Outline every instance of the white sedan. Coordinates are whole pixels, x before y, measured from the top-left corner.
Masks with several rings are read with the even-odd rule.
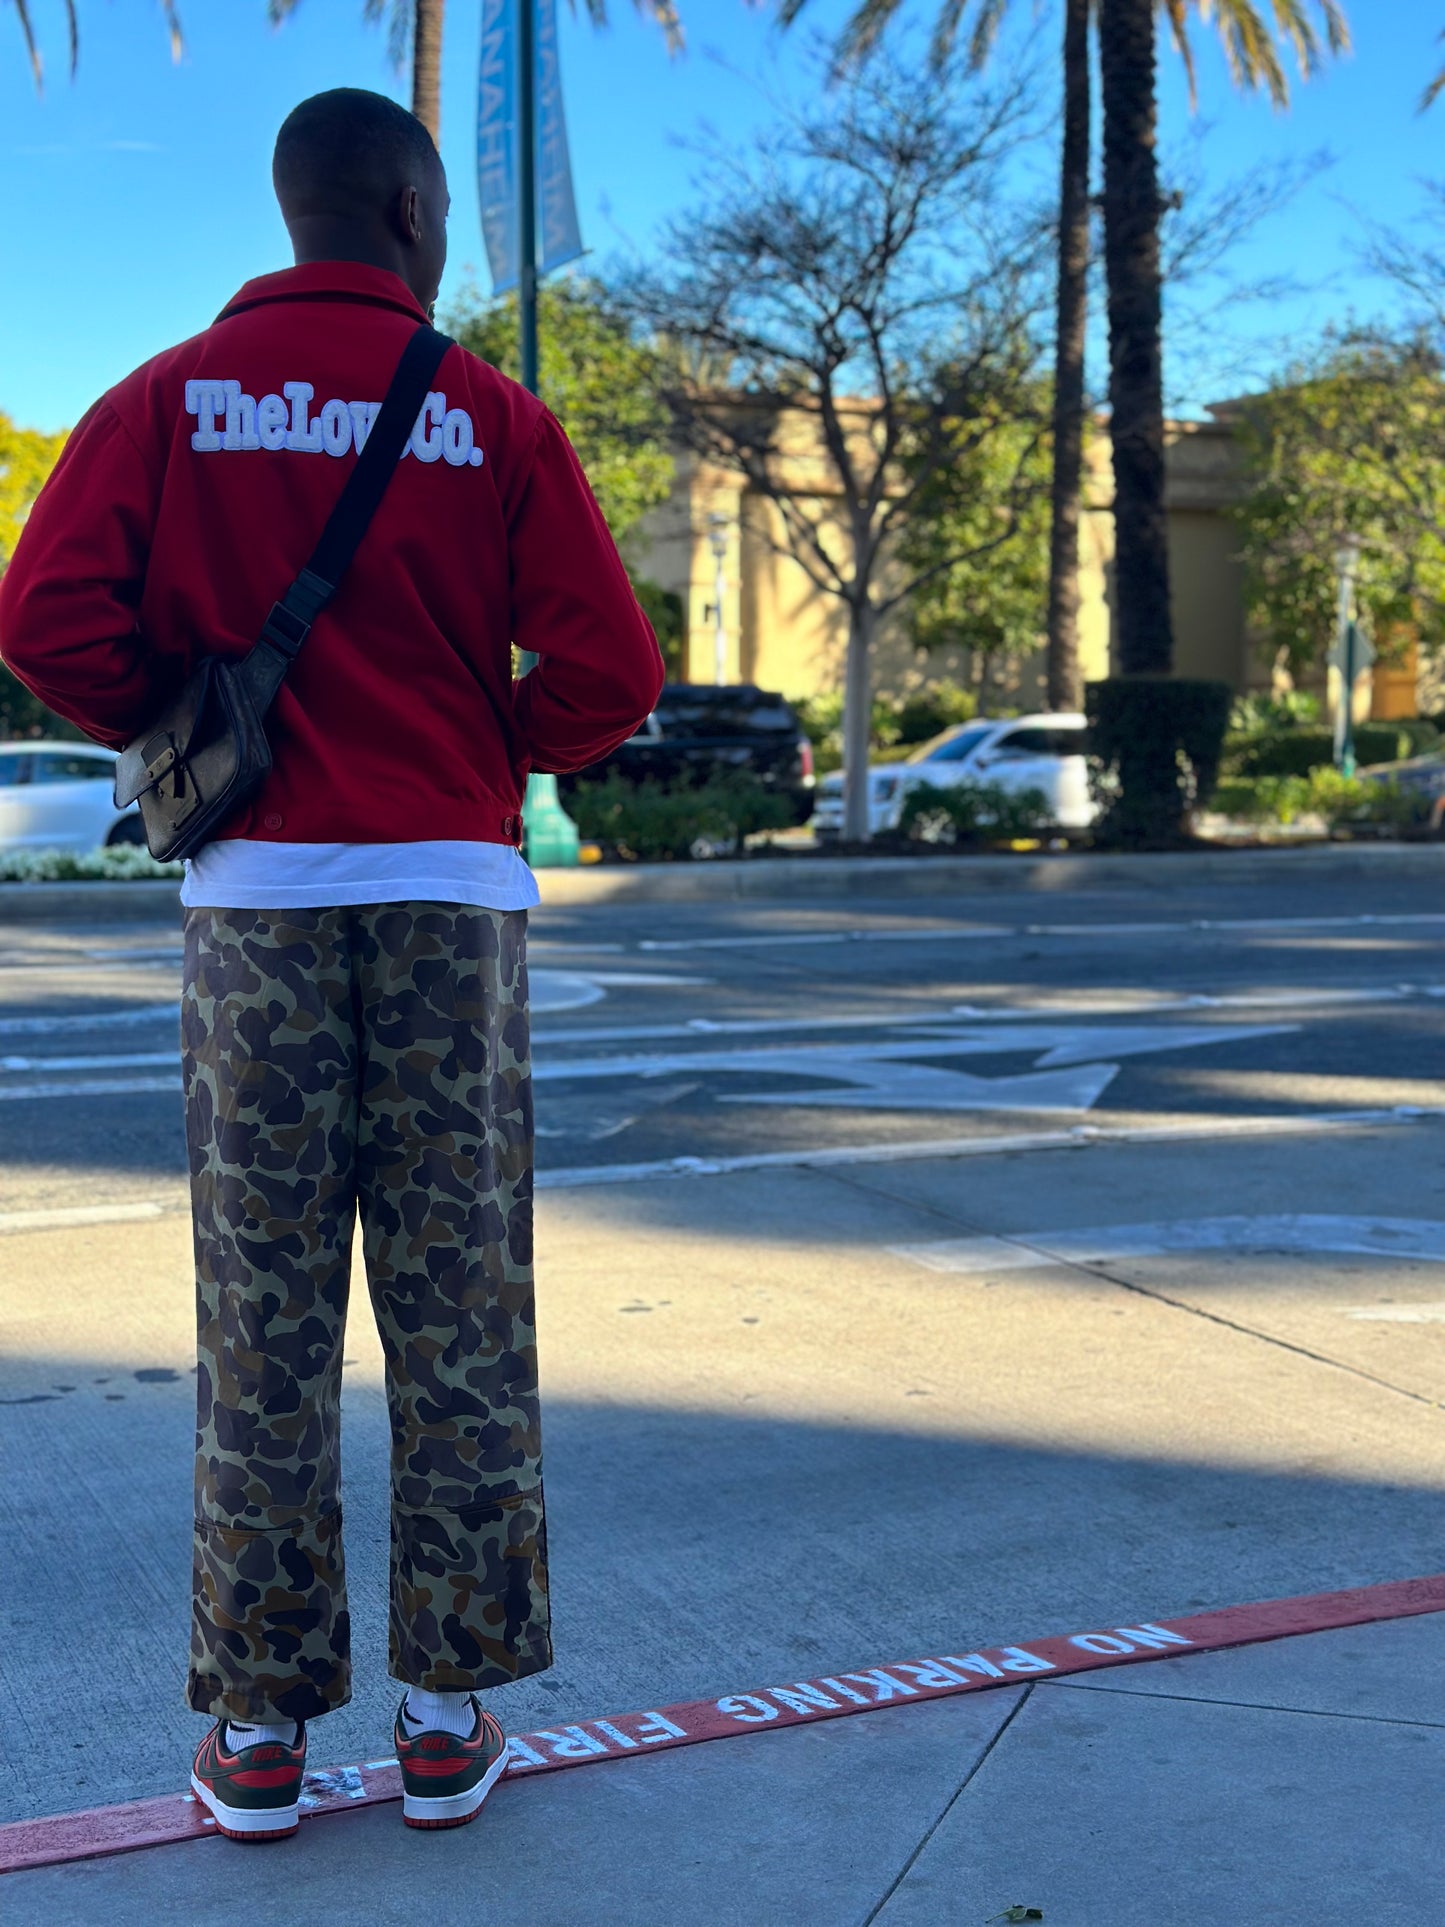
[[[1086,721],[1080,713],[1055,713],[957,725],[915,748],[903,760],[869,766],[870,832],[875,835],[898,828],[908,791],[922,786],[943,787],[960,784],[997,785],[1015,794],[1035,789],[1046,798],[1048,827],[1067,832],[1088,829],[1098,813],[1089,788],[1084,750]],[[834,772],[821,781],[812,826],[820,841],[837,840],[843,827],[843,776]]]
[[[0,742],[0,850],[43,849],[88,852],[102,846],[145,842],[138,809],[118,810],[113,801],[115,752],[92,744],[57,740],[27,740],[19,742]]]

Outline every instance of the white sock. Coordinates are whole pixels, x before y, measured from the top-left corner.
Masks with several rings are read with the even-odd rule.
[[[462,1739],[469,1739],[476,1728],[476,1715],[471,1692],[431,1692],[412,1686],[408,1690],[403,1709],[404,1718],[413,1731],[442,1731]]]
[[[225,1743],[232,1752],[263,1744],[276,1744],[292,1746],[296,1743],[298,1728],[296,1722],[262,1723],[240,1722],[228,1718],[226,1722]]]

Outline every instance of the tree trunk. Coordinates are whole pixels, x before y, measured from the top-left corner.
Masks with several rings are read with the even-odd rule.
[[[413,56],[412,61],[412,111],[424,124],[439,147],[440,119],[440,76],[445,0],[414,0]]]
[[[1079,541],[1085,389],[1085,350],[1090,232],[1089,187],[1091,95],[1089,37],[1090,0],[1065,0],[1063,138],[1061,174],[1051,497],[1051,528],[1047,639],[1047,701],[1053,711],[1074,711],[1082,706],[1082,690],[1078,657]]]
[[[1155,150],[1155,0],[1099,0],[1099,22],[1103,112],[1105,260],[1108,295],[1111,432],[1115,482],[1116,597],[1120,672],[1126,675],[1171,673],[1173,653],[1165,514],[1159,244],[1160,201]]]
[[[844,796],[843,839],[857,843],[868,841],[871,833],[871,813],[869,805],[869,760],[871,729],[871,646],[875,614],[869,604],[850,602],[845,679],[843,733]]]

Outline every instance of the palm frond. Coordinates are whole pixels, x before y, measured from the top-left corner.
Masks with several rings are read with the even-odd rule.
[[[833,68],[839,72],[861,65],[872,52],[901,4],[901,0],[863,0],[848,21],[839,39]],[[784,6],[788,8],[790,21],[800,10],[804,0],[784,0]],[[959,0],[960,10],[968,0]]]
[[[1197,77],[1192,48],[1187,32],[1187,0],[1159,0],[1160,9],[1166,16],[1172,41],[1184,65],[1187,78],[1190,108],[1193,112],[1198,107]]]
[[[1202,19],[1216,25],[1233,81],[1245,92],[1264,88],[1277,108],[1288,106],[1289,83],[1279,56],[1277,40],[1291,47],[1302,79],[1309,79],[1321,71],[1326,54],[1343,54],[1351,51],[1351,36],[1341,0],[1262,0],[1193,0]],[[1184,10],[1184,0],[1159,0],[1172,17]],[[1315,18],[1317,9],[1323,29],[1323,39]]]
[[[680,18],[673,0],[635,0],[638,12],[652,18],[662,29],[669,54],[677,54],[684,50],[685,39]],[[602,28],[608,25],[607,0],[581,0],[583,10],[592,26]],[[789,20],[800,11],[806,0],[794,0]],[[575,15],[579,0],[568,0]]]
[[[979,71],[985,66],[990,55],[1003,19],[1008,9],[1009,0],[979,0],[978,10],[969,44],[968,64],[971,71]]]
[[[173,62],[180,62],[184,49],[184,40],[179,18],[174,0],[161,0],[162,9],[169,35],[170,46]],[[73,0],[68,0],[72,32],[72,65],[76,54],[75,35],[75,14]]]
[[[1421,96],[1417,111],[1422,112],[1427,110],[1445,89],[1445,69],[1442,69],[1431,81]],[[1439,38],[1445,42],[1445,32]]]
[[[23,38],[24,38],[37,91],[43,88],[43,63],[35,37],[27,0],[14,0]]]
[[[13,0],[37,92],[43,91],[44,63],[35,34],[29,0]],[[74,78],[78,65],[78,21],[76,0],[64,0],[66,20],[70,76]]]

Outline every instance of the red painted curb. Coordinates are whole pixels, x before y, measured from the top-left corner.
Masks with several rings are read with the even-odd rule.
[[[513,1778],[896,1706],[1106,1667],[1120,1666],[1445,1610],[1444,1573],[1362,1588],[1249,1604],[1167,1621],[1147,1622],[889,1665],[513,1736],[506,1778]],[[0,1826],[0,1874],[216,1835],[193,1795],[173,1795]],[[390,1761],[308,1772],[302,1802],[306,1818],[400,1798],[400,1770]]]

